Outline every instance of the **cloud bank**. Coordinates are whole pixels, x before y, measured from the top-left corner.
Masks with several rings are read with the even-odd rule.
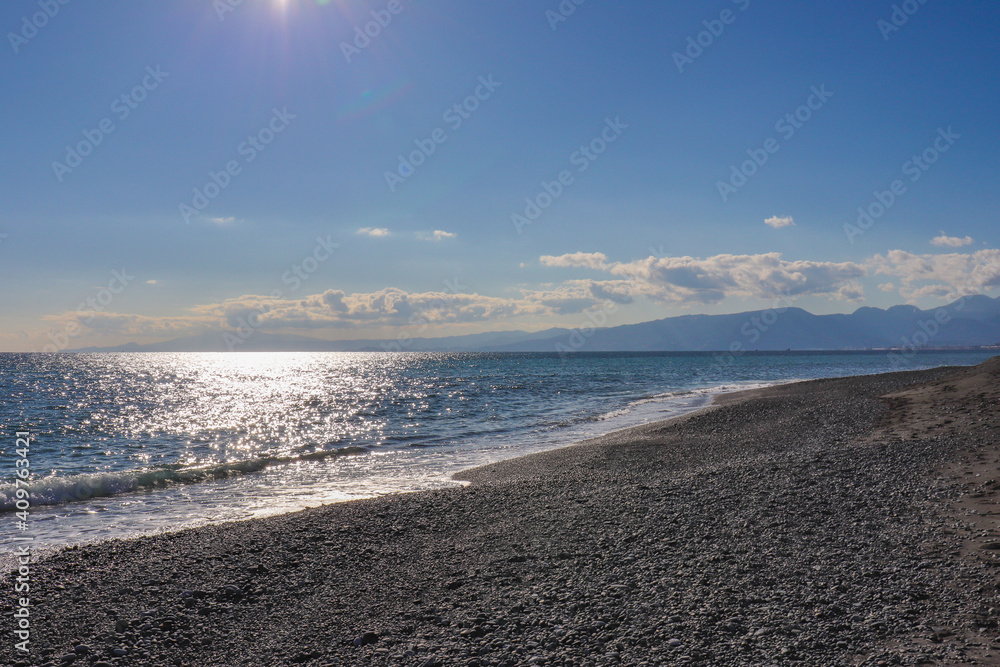
[[[1000,250],[988,249],[970,253],[920,254],[894,250],[859,263],[785,260],[779,252],[748,255],[722,254],[704,258],[651,256],[626,262],[612,261],[602,252],[582,252],[540,256],[539,265],[554,271],[584,272],[590,276],[568,276],[560,282],[519,288],[517,296],[493,296],[452,291],[411,292],[395,287],[351,294],[334,288],[296,299],[250,294],[190,308],[188,315],[157,317],[105,312],[67,312],[48,320],[76,324],[82,329],[96,334],[138,337],[175,337],[252,324],[256,330],[374,330],[397,327],[485,324],[516,321],[525,326],[550,324],[556,318],[614,304],[629,304],[642,299],[679,306],[715,304],[727,299],[762,299],[816,297],[852,303],[865,299],[861,279],[887,275],[891,280],[879,283],[878,289],[886,293],[897,292],[910,302],[925,298],[952,299],[1000,287]]]

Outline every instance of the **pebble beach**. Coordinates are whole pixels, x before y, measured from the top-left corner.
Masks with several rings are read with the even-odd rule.
[[[31,565],[31,653],[17,652],[10,631],[0,651],[2,663],[22,667],[72,665],[89,667],[339,665],[587,666],[610,665],[1000,665],[997,492],[1000,487],[1000,357],[979,366],[811,381],[722,396],[698,413],[459,473],[466,486],[330,505],[279,516],[70,548]],[[4,617],[11,623],[14,593],[2,597]],[[3,590],[13,591],[16,573],[4,575]]]

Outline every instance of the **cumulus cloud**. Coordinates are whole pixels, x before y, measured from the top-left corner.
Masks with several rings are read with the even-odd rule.
[[[198,315],[171,317],[156,317],[108,312],[73,311],[45,319],[62,326],[73,323],[82,331],[88,331],[101,334],[112,334],[126,336],[145,336],[174,337],[201,333],[219,324],[215,318]]]
[[[900,250],[892,250],[884,256],[876,255],[868,263],[869,268],[874,274],[894,276],[900,280],[900,295],[911,301],[924,297],[953,298],[981,293],[987,289],[1000,287],[1000,249],[985,249],[972,253],[925,254],[919,255]]]
[[[839,288],[835,296],[835,300],[854,302],[859,302],[864,300],[864,291],[860,283],[852,282],[844,285]]]
[[[573,280],[548,290],[521,290],[525,301],[536,305],[553,314],[574,314],[608,302],[613,302],[623,304],[633,302],[632,286],[626,281]]]
[[[421,240],[432,241],[440,241],[452,238],[456,238],[458,234],[440,230],[435,230],[432,232],[417,232],[416,237]]]
[[[200,326],[208,322],[218,327],[236,328],[250,321],[253,327],[266,330],[287,329],[348,329],[411,326],[428,326],[500,321],[523,317],[540,317],[575,314],[611,301],[626,303],[633,298],[622,281],[570,281],[548,290],[522,290],[519,297],[493,297],[473,293],[429,292],[415,293],[392,287],[373,292],[348,294],[341,290],[331,290],[297,299],[285,299],[272,296],[246,295],[218,303],[195,306],[190,320]]]
[[[609,262],[603,253],[573,253],[560,256],[544,256],[539,259],[543,265],[553,267],[573,267],[600,270],[621,278],[615,290],[635,296],[642,295],[665,303],[716,303],[728,297],[774,298],[780,296],[827,296],[831,298],[857,300],[862,294],[861,285],[857,281],[867,273],[862,265],[849,262],[784,261],[779,253],[755,255],[719,255],[702,259],[690,257],[651,257],[630,262]]]
[[[948,236],[942,231],[940,236],[934,238],[931,242],[932,245],[940,247],[949,247],[956,248],[971,245],[975,240],[969,236],[962,238]]]
[[[763,221],[765,224],[775,229],[778,229],[790,226],[796,226],[792,216],[786,216],[782,217],[774,216]]]
[[[249,295],[214,304],[200,306],[195,309],[200,314],[211,315],[232,328],[238,325],[251,316],[260,329],[296,328],[303,329],[335,328],[364,328],[421,324],[432,325],[493,321],[528,315],[551,315],[563,309],[536,297],[506,298],[461,293],[439,292],[411,293],[393,286],[373,292],[347,294],[340,290],[331,290],[293,300]],[[580,308],[593,305],[593,298]]]
[[[713,304],[729,298],[792,299],[807,296],[859,302],[864,296],[861,278],[879,275],[891,278],[877,287],[884,292],[897,291],[907,299],[954,298],[1000,287],[1000,250],[983,250],[974,253],[916,254],[898,250],[875,256],[862,263],[786,260],[778,253],[747,255],[723,254],[704,258],[654,256],[626,262],[610,261],[605,254],[580,252],[541,256],[540,263],[545,267],[597,272],[601,275],[521,289],[518,295],[501,297],[439,291],[409,292],[395,287],[352,293],[334,289],[290,299],[277,292],[267,295],[249,294],[191,308],[186,315],[159,317],[103,312],[70,312],[47,319],[65,324],[75,322],[83,331],[105,335],[165,338],[249,326],[265,330],[379,329],[385,327],[408,327],[419,331],[436,326],[502,322],[520,318],[540,324],[551,318],[579,313],[611,303],[628,304],[642,298],[665,304]]]
[[[378,238],[379,237],[387,237],[392,235],[388,228],[380,227],[362,227],[357,230],[356,234],[366,236]]]
[[[114,313],[66,313],[48,319],[60,323],[76,322],[81,331],[135,337],[174,337],[249,326],[259,330],[306,329],[367,329],[385,327],[425,327],[501,321],[524,317],[543,317],[578,313],[609,301],[626,302],[632,297],[616,282],[572,281],[550,290],[522,290],[519,297],[493,297],[473,293],[431,292],[415,293],[392,287],[372,292],[351,294],[332,289],[295,299],[271,295],[245,295],[215,303],[198,305],[190,309],[191,314],[173,317],[154,317]]]
[[[586,268],[602,270],[608,268],[607,259],[606,255],[602,253],[590,253],[578,252],[557,256],[545,255],[540,257],[540,261],[543,266],[577,268]]]

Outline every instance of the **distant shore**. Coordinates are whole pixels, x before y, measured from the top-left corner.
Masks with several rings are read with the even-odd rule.
[[[3,665],[309,665],[826,665],[997,664],[1000,660],[997,493],[1000,488],[1000,358],[979,366],[813,381],[724,395],[711,408],[674,420],[621,431],[605,437],[464,472],[467,487],[349,502],[280,516],[81,547],[32,565],[30,655],[17,654],[10,631],[0,652]],[[3,622],[13,623],[14,581],[4,577]]]

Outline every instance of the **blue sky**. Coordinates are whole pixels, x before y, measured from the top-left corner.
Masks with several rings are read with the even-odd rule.
[[[0,350],[36,350],[152,341],[240,326],[329,338],[424,336],[585,324],[602,312],[609,326],[681,314],[738,312],[788,301],[819,314],[908,302],[931,308],[967,293],[1000,294],[997,65],[1000,6],[992,2],[781,3],[746,0],[700,3],[522,2],[498,4],[410,0],[237,0],[161,2],[17,0],[0,8],[3,148],[0,208]]]

